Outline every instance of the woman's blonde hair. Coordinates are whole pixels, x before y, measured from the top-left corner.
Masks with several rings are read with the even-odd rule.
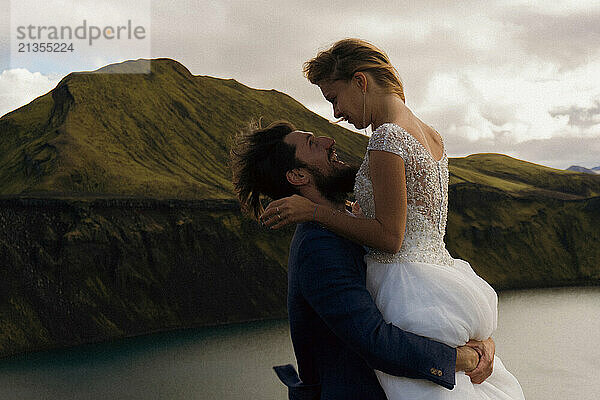
[[[310,82],[317,85],[322,82],[340,80],[347,81],[351,80],[356,72],[368,72],[379,85],[398,95],[405,102],[403,86],[397,71],[392,65],[387,54],[370,43],[360,39],[348,38],[337,42],[327,50],[321,51],[312,59],[304,63],[303,68],[304,74]]]

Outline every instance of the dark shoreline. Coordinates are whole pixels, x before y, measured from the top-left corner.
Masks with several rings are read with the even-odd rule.
[[[102,339],[94,341],[71,345],[64,345],[52,347],[43,347],[6,355],[0,355],[0,362],[26,356],[44,353],[67,351],[70,350],[89,347],[106,344],[122,342],[132,339],[138,339],[150,337],[150,336],[202,329],[221,328],[228,327],[243,326],[247,324],[273,322],[287,320],[287,315],[275,316],[263,319],[251,319],[219,324],[213,324],[193,326],[185,326],[159,329],[152,331],[142,333],[133,335]]]

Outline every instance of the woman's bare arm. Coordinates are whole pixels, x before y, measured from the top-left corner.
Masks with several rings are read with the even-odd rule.
[[[271,202],[261,217],[264,224],[275,229],[290,223],[302,222],[315,220],[334,232],[355,242],[395,254],[401,247],[406,223],[407,197],[404,163],[401,157],[393,153],[376,150],[369,150],[369,171],[373,187],[375,206],[375,219],[358,218],[323,205],[317,205],[308,199],[296,195]],[[278,215],[283,216],[280,221]]]

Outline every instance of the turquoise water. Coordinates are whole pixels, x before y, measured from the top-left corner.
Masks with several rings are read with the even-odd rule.
[[[294,361],[287,321],[279,320],[212,328],[196,329],[163,333],[108,343],[83,346],[66,350],[33,353],[0,360],[0,399],[30,400],[43,399],[268,399],[286,399],[286,390],[278,381],[270,367]],[[597,367],[600,356],[600,348],[597,344],[600,331],[600,288],[569,288],[504,292],[500,294],[498,330],[494,336],[497,346],[497,353],[521,383],[528,400],[567,399],[593,399],[600,390],[600,374]]]

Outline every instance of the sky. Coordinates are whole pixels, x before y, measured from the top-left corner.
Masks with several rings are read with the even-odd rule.
[[[108,0],[86,0],[18,1],[0,0],[0,96],[0,116],[17,108],[52,89],[70,71],[91,70],[126,59],[168,57],[179,61],[194,74],[234,79],[253,88],[274,89],[287,93],[318,114],[333,121],[331,106],[322,97],[319,88],[311,84],[302,76],[302,64],[341,38],[356,37],[368,40],[386,52],[402,78],[408,107],[422,120],[442,133],[449,157],[458,157],[484,152],[500,153],[562,170],[574,164],[590,168],[600,166],[600,1],[581,1],[500,0],[447,2],[436,0],[406,1],[355,0],[339,1],[164,1],[146,0],[127,2]],[[26,23],[45,24],[79,24],[83,18],[100,26],[129,20],[144,26],[147,37],[129,47],[124,39],[118,43],[99,40],[78,56],[21,58],[15,51],[16,26]]]

